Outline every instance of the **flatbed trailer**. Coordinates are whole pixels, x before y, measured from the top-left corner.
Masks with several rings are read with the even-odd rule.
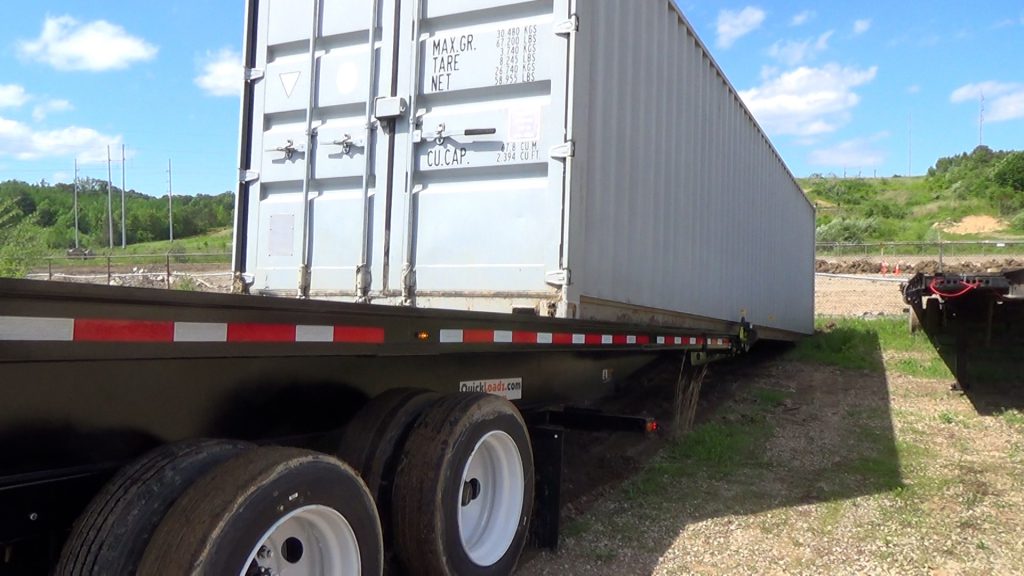
[[[125,478],[123,471],[144,461],[154,451],[182,445],[190,455],[198,439],[214,439],[213,456],[170,487],[175,501],[202,479],[198,472],[273,448],[270,445],[296,446],[348,460],[369,485],[373,499],[384,491],[403,488],[396,469],[419,453],[408,448],[417,442],[462,445],[445,426],[420,433],[412,429],[453,398],[480,398],[485,404],[502,395],[504,420],[519,421],[536,446],[551,446],[565,427],[645,427],[631,418],[560,409],[567,405],[584,406],[614,392],[629,376],[659,358],[673,357],[692,366],[740,352],[753,343],[757,336],[744,324],[724,325],[714,333],[529,316],[0,279],[0,568],[3,573],[51,574],[63,545],[67,557],[90,528],[81,526],[83,509],[95,525],[131,521],[102,515],[129,516],[137,505],[129,491],[117,496],[135,503],[130,511],[109,503],[96,514],[94,500],[115,482],[154,482]],[[536,513],[557,533],[557,453],[533,455],[530,441],[515,446],[498,443],[489,456],[463,455],[456,478],[447,480],[461,486],[467,462],[478,462],[483,474],[498,474],[502,468],[489,460],[512,456],[524,463],[517,487],[495,480],[500,489],[521,498],[547,494]],[[57,573],[113,573],[103,561],[107,544],[140,549],[152,534],[123,535],[109,543],[89,539],[95,563],[69,563],[66,557]],[[518,528],[497,538],[517,557],[526,535],[532,504],[524,505],[510,522]],[[473,439],[516,436],[502,431],[502,418],[492,431],[489,419]],[[493,488],[470,477],[465,499]],[[430,495],[447,476],[416,483],[416,489]],[[396,538],[391,518],[381,517],[386,536]],[[446,466],[418,469],[417,476],[432,477]],[[152,510],[151,533],[166,510]],[[244,547],[255,554],[267,545],[249,541]],[[271,567],[255,556],[245,566]],[[217,455],[226,450],[235,457],[226,463]],[[441,510],[438,523],[459,508]],[[493,505],[497,512],[509,513],[507,503]],[[358,420],[355,432],[344,432],[346,425]],[[480,562],[500,562],[484,553]],[[78,517],[70,544],[64,544]],[[403,440],[380,440],[397,433]],[[408,554],[430,556],[420,548]],[[533,461],[538,461],[535,487]]]
[[[0,572],[89,576],[131,574],[277,575],[324,574],[505,575],[512,571],[530,532],[542,546],[556,545],[561,444],[566,428],[651,431],[657,424],[644,417],[591,411],[592,402],[629,387],[629,377],[661,358],[680,363],[674,413],[692,409],[707,362],[744,351],[759,338],[792,341],[813,331],[814,207],[675,3],[669,0],[247,0],[233,268],[238,290],[263,296],[201,294],[4,280],[0,290]]]
[[[952,353],[946,354],[949,367],[961,388],[970,388],[972,377],[969,369],[972,350],[997,347],[1008,348],[1011,356],[1018,356],[1012,347],[1020,342],[1024,335],[1024,270],[977,274],[938,273],[934,274],[918,273],[901,286],[903,297],[908,306],[911,331],[922,330],[939,345],[942,335],[952,339]]]

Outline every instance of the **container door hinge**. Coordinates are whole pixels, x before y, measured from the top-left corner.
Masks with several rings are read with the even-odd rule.
[[[568,35],[579,31],[579,19],[577,15],[573,14],[570,18],[554,25],[554,33],[557,35]]]
[[[250,82],[258,80],[264,78],[264,72],[262,69],[250,68],[246,68],[244,73],[246,81]]]
[[[238,181],[241,183],[247,183],[252,182],[259,179],[260,175],[259,171],[247,170],[239,170],[238,177]]]
[[[550,149],[549,154],[551,158],[560,159],[570,158],[574,156],[574,141],[568,141],[562,144],[554,146]]]
[[[550,271],[546,273],[545,282],[550,285],[557,286],[569,286],[571,277],[569,269],[561,269],[563,270]]]
[[[402,304],[406,306],[415,306],[416,280],[416,273],[414,269],[407,265],[403,269],[402,279],[403,281],[403,299]]]
[[[369,267],[365,265],[357,266],[356,278],[357,302],[366,303],[370,301],[369,295],[372,279],[371,273]]]
[[[301,299],[308,298],[311,284],[311,270],[309,266],[305,265],[301,265],[299,269],[298,277],[297,297]]]

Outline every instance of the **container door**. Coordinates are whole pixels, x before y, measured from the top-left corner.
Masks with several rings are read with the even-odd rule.
[[[558,286],[548,282],[559,269],[565,165],[566,85],[570,39],[564,28],[569,22],[569,0],[540,2],[519,0],[415,0],[401,3],[399,94],[409,94],[410,115],[396,126],[397,147],[406,164],[395,166],[397,185],[391,215],[390,287],[402,286],[407,304],[420,297],[528,295],[547,297],[557,294]]]
[[[393,0],[255,0],[256,54],[252,85],[253,110],[249,117],[250,165],[246,198],[245,271],[255,277],[255,290],[355,296],[359,288],[370,291],[375,262],[379,272],[383,258],[380,249],[384,218],[378,175],[387,173],[385,149],[388,141],[372,114],[375,100],[390,88],[391,65],[380,62],[392,59],[394,25]]]

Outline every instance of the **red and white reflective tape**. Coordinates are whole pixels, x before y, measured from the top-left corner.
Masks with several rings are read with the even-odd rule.
[[[653,339],[647,335],[588,333],[561,333],[493,330],[489,329],[441,329],[438,341],[443,344],[522,344],[600,346],[647,346],[651,345],[662,346],[695,346],[726,347],[732,346],[730,340],[726,338],[707,339],[703,337],[660,336]]]
[[[382,344],[385,340],[384,328],[359,326],[270,324],[266,323],[208,323],[136,320],[84,319],[0,316],[0,341],[101,342],[145,342],[214,343],[219,342],[242,343],[285,343],[289,342]]]
[[[324,343],[385,344],[385,331],[381,326],[309,325],[231,322],[217,323],[134,320],[0,316],[0,341],[63,342],[178,343]],[[687,336],[652,336],[639,334],[625,334],[550,332],[484,329],[444,329],[439,332],[440,344],[500,344],[574,346],[657,346],[661,347],[684,346],[731,347],[730,339]]]

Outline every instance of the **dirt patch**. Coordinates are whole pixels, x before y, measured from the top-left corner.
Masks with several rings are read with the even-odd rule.
[[[571,509],[560,553],[532,553],[517,573],[531,576],[724,574],[1024,574],[1024,519],[1017,512],[1024,503],[1024,415],[1017,411],[982,416],[965,396],[949,391],[949,382],[914,378],[900,374],[851,370],[773,357],[736,365],[714,366],[713,394],[719,394],[719,404],[702,406],[704,424],[755,433],[753,450],[743,459],[724,466],[687,465],[688,459],[673,459],[677,446],[663,441],[661,453],[644,463],[629,462],[628,469],[639,472],[624,483],[607,486],[582,511]],[[588,459],[614,462],[619,451],[597,441],[566,472],[573,477],[589,475]],[[785,394],[785,400],[766,404],[759,390]],[[654,411],[665,396],[645,394]],[[753,413],[766,415],[761,423],[744,424]],[[879,349],[878,356],[888,363],[896,358]]]
[[[941,265],[937,259],[927,257],[923,258],[902,258],[894,257],[882,259],[830,260],[818,259],[815,263],[815,271],[819,273],[840,274],[860,274],[902,276],[909,276],[919,272],[929,274],[933,274],[942,271],[948,273],[971,274],[999,273],[1024,268],[1024,259],[1012,258],[981,258],[946,260]]]
[[[955,234],[983,234],[1001,231],[1007,228],[1008,224],[1004,221],[994,217],[985,215],[972,215],[964,218],[960,221],[943,229],[947,232]]]
[[[865,316],[898,315],[903,314],[908,306],[904,302],[897,282],[867,278],[840,278],[821,276],[815,276],[815,311],[816,315],[837,316]]]

